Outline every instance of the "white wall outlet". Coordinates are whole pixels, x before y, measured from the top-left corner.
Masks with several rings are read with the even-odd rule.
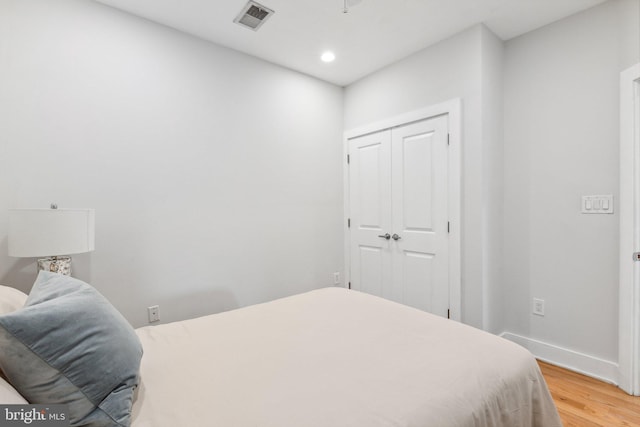
[[[339,285],[340,283],[340,273],[338,272],[334,272],[333,275],[334,285]]]
[[[537,298],[533,298],[533,314],[541,316],[545,316],[545,301],[541,299]]]
[[[156,322],[160,320],[159,313],[159,305],[154,305],[156,306],[152,306],[148,307],[148,317],[149,323],[151,323]]]

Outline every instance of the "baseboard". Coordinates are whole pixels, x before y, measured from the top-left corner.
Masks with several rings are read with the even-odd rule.
[[[585,354],[539,341],[507,332],[505,332],[499,335],[508,340],[518,344],[526,348],[539,360],[564,368],[616,385],[618,385],[618,364]]]

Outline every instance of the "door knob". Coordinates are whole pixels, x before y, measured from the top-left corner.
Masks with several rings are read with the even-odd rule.
[[[400,237],[399,235],[394,233],[393,236],[390,236],[396,241],[397,241],[401,239],[401,235]]]
[[[378,237],[383,238],[387,240],[389,240],[391,237],[392,236],[388,233],[387,233],[383,235],[379,235]]]

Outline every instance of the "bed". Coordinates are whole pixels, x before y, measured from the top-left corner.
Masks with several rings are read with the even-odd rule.
[[[363,293],[339,288],[326,288],[228,312],[167,324],[140,328],[135,331],[144,351],[140,365],[139,382],[133,402],[130,421],[132,427],[218,426],[223,427],[374,427],[388,426],[459,427],[467,426],[508,427],[529,426],[552,427],[561,425],[555,406],[535,360],[529,352],[515,344],[468,326]]]

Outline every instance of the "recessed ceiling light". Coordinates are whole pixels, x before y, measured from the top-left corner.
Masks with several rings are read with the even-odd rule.
[[[321,59],[323,62],[328,63],[333,62],[335,59],[335,55],[334,53],[330,51],[327,51],[322,54]]]

